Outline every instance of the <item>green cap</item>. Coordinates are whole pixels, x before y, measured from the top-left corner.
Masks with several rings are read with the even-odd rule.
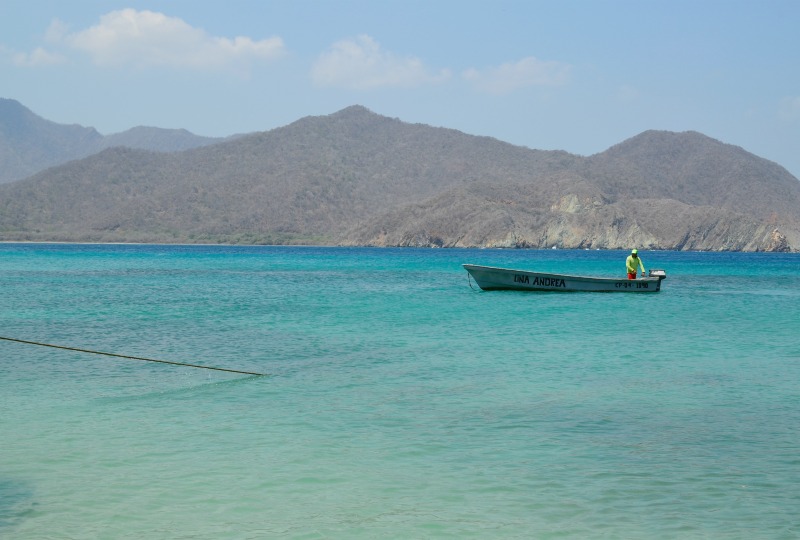
[[[636,249],[632,249],[631,253],[633,254],[637,254],[638,252],[638,250]]]

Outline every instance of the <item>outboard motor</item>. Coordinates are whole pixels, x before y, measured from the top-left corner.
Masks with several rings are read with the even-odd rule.
[[[648,271],[648,277],[656,277],[660,279],[658,280],[662,280],[666,278],[666,274],[665,270],[656,269],[652,269]]]

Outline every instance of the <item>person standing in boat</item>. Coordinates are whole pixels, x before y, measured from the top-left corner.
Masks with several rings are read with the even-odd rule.
[[[641,269],[642,277],[645,277],[645,269],[642,260],[638,256],[638,249],[632,249],[631,253],[626,260],[627,276],[629,280],[636,279],[637,273],[637,264]]]

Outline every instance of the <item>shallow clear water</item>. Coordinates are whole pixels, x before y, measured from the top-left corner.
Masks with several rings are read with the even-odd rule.
[[[800,255],[642,252],[646,267],[667,269],[668,277],[659,294],[481,292],[472,289],[460,264],[465,262],[575,274],[622,275],[626,253],[599,251],[449,250],[166,246],[32,245],[0,244],[0,336],[127,355],[269,373],[271,377],[250,377],[0,341],[0,537],[7,538],[562,538],[796,538],[800,534]]]

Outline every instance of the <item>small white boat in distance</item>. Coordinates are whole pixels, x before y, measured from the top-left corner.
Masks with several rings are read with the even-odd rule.
[[[666,278],[666,272],[662,270],[650,270],[647,277],[630,280],[626,278],[611,278],[543,273],[468,264],[462,264],[481,289],[488,291],[497,290],[544,291],[568,292],[572,291],[595,292],[660,292],[661,281]]]

